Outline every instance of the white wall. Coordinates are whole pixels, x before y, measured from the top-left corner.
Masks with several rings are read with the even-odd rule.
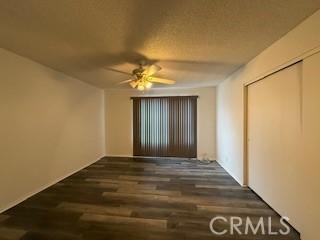
[[[233,74],[218,86],[217,91],[217,158],[221,165],[242,184],[245,182],[244,174],[244,159],[243,155],[244,151],[244,101],[244,84],[250,82],[287,64],[297,59],[303,58],[307,53],[313,51],[320,46],[320,30],[319,26],[320,18],[320,11],[317,12],[275,43],[268,48],[242,68]],[[300,209],[298,218],[294,213],[287,213],[299,219],[293,219],[295,225],[301,233],[303,240],[310,240],[319,239],[319,233],[315,225],[320,217],[318,202],[319,202],[319,166],[319,153],[316,152],[316,145],[319,149],[319,128],[317,124],[320,115],[313,105],[319,106],[320,101],[319,86],[315,78],[319,79],[318,69],[320,65],[320,59],[315,57],[309,57],[304,60],[302,68],[303,99],[302,112],[303,123],[302,127],[303,135],[303,154],[300,179],[301,183],[297,189],[295,196],[286,196],[286,203],[292,205],[291,209]],[[266,196],[262,196],[268,202],[278,202],[283,201],[278,197],[282,195],[275,191],[272,195],[272,201]],[[258,188],[257,194],[264,194]],[[283,209],[278,208],[277,211],[283,213]],[[283,94],[287,94],[284,90]],[[267,186],[271,188],[274,186]]]
[[[127,155],[132,156],[133,152],[132,147],[132,103],[130,99],[131,96],[137,96],[143,94],[135,90],[111,90],[105,89],[106,127],[106,151],[107,155]],[[215,92],[216,90],[213,86],[208,88],[186,89],[163,89],[151,90],[146,93],[146,95],[160,96],[169,95],[198,95],[198,158],[203,159],[216,159],[215,124]]]
[[[241,77],[241,69],[238,73],[234,75],[220,84],[217,89],[217,127],[216,125],[217,133],[217,160],[240,184],[244,184],[244,177],[243,173],[244,169],[243,156],[243,135],[244,131],[243,127],[244,123],[243,122],[244,111],[243,104],[243,83]]]
[[[0,49],[0,158],[0,212],[24,199],[34,193],[70,174],[97,160],[104,155],[104,122],[103,91],[29,60],[2,49]]]

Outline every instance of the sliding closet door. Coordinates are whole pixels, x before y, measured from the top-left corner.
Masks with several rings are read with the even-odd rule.
[[[255,191],[268,203],[283,216],[288,216],[295,227],[294,217],[298,208],[288,203],[289,199],[299,198],[299,193],[300,170],[300,164],[302,160],[300,156],[302,125],[302,105],[301,88],[302,62],[291,66],[248,86],[248,185]]]
[[[193,96],[179,96],[175,97],[149,97],[133,98],[133,151],[135,156],[162,156],[195,158],[197,154],[197,97]]]

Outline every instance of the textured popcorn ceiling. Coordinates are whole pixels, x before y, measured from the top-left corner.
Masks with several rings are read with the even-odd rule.
[[[247,62],[306,18],[320,8],[320,0],[22,0],[0,0],[0,47],[4,48],[87,82],[100,87],[117,88],[116,82],[128,79],[126,75],[107,70],[113,68],[129,72],[135,67],[134,63],[145,57],[152,62],[157,62],[163,69],[158,75],[178,81],[175,86],[200,86],[215,85],[243,64]]]

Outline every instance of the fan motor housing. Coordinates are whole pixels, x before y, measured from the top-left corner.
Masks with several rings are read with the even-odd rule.
[[[134,75],[139,79],[143,77],[143,75],[144,69],[142,68],[139,68],[135,69],[132,71],[133,75]]]

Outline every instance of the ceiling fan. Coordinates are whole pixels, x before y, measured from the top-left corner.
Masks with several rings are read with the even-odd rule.
[[[174,80],[170,80],[157,77],[154,77],[154,73],[155,74],[161,70],[160,66],[154,64],[147,66],[142,62],[140,62],[139,67],[135,69],[130,73],[119,71],[112,69],[111,70],[131,75],[132,77],[131,79],[125,80],[119,83],[120,84],[124,84],[129,83],[130,86],[139,90],[142,91],[146,89],[150,89],[151,88],[153,83],[168,84],[174,84],[175,82]]]

